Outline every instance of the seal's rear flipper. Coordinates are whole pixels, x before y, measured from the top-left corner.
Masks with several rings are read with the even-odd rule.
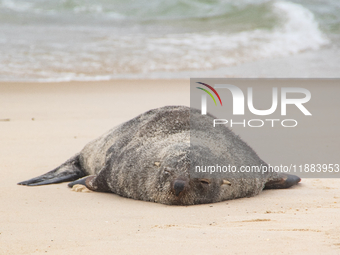
[[[18,183],[18,185],[22,185],[33,186],[43,185],[72,181],[85,176],[85,174],[81,169],[79,162],[79,155],[76,155],[57,168],[47,173],[37,177]]]
[[[272,180],[266,183],[264,189],[283,189],[288,188],[299,183],[301,180],[298,176],[286,174],[281,174],[282,178],[274,180]]]

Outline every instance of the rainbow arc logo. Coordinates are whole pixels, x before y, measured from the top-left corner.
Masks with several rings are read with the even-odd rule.
[[[222,107],[222,102],[220,97],[216,90],[211,86],[207,84],[201,82],[197,82],[197,83],[205,86],[211,90],[218,98],[221,105]],[[204,91],[208,94],[210,95],[210,96],[213,100],[216,106],[217,106],[216,100],[215,99],[212,93],[206,89],[200,87],[196,87],[196,88]]]

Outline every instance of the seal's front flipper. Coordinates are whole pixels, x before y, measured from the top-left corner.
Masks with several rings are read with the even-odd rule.
[[[87,176],[83,178],[76,180],[68,184],[69,188],[73,188],[73,186],[78,184],[86,186],[89,190],[103,192],[110,192],[110,188],[108,186],[107,181],[105,177],[105,175],[101,174],[97,175],[93,175]]]
[[[99,189],[97,185],[95,184],[97,176],[93,175],[90,175],[74,181],[68,184],[68,187],[73,188],[73,186],[78,185],[83,185],[88,189],[94,191],[106,191],[108,190]]]
[[[299,183],[301,180],[298,176],[286,174],[282,174],[281,177],[283,177],[275,180],[272,180],[266,183],[264,189],[283,189],[288,188]]]
[[[76,155],[57,168],[47,173],[37,177],[18,183],[18,185],[22,185],[33,186],[43,185],[72,181],[85,176],[85,174],[81,169],[79,162],[79,155]]]
[[[68,187],[72,188],[73,186],[78,184],[81,185],[87,186],[86,184],[86,180],[89,178],[93,177],[95,176],[87,176],[82,178],[81,178],[72,182],[68,183]],[[89,180],[90,180],[90,178],[87,182],[87,184]],[[86,187],[88,188],[90,187]]]

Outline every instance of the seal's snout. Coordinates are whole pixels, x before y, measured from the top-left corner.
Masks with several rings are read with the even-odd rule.
[[[176,196],[179,196],[180,194],[184,189],[186,185],[186,181],[182,180],[176,180],[173,185],[174,192]]]

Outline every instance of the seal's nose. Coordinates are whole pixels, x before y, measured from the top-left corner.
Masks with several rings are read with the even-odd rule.
[[[182,180],[176,180],[174,183],[174,184],[173,188],[174,186],[175,195],[178,196],[179,196],[180,193],[184,190],[186,182]]]

